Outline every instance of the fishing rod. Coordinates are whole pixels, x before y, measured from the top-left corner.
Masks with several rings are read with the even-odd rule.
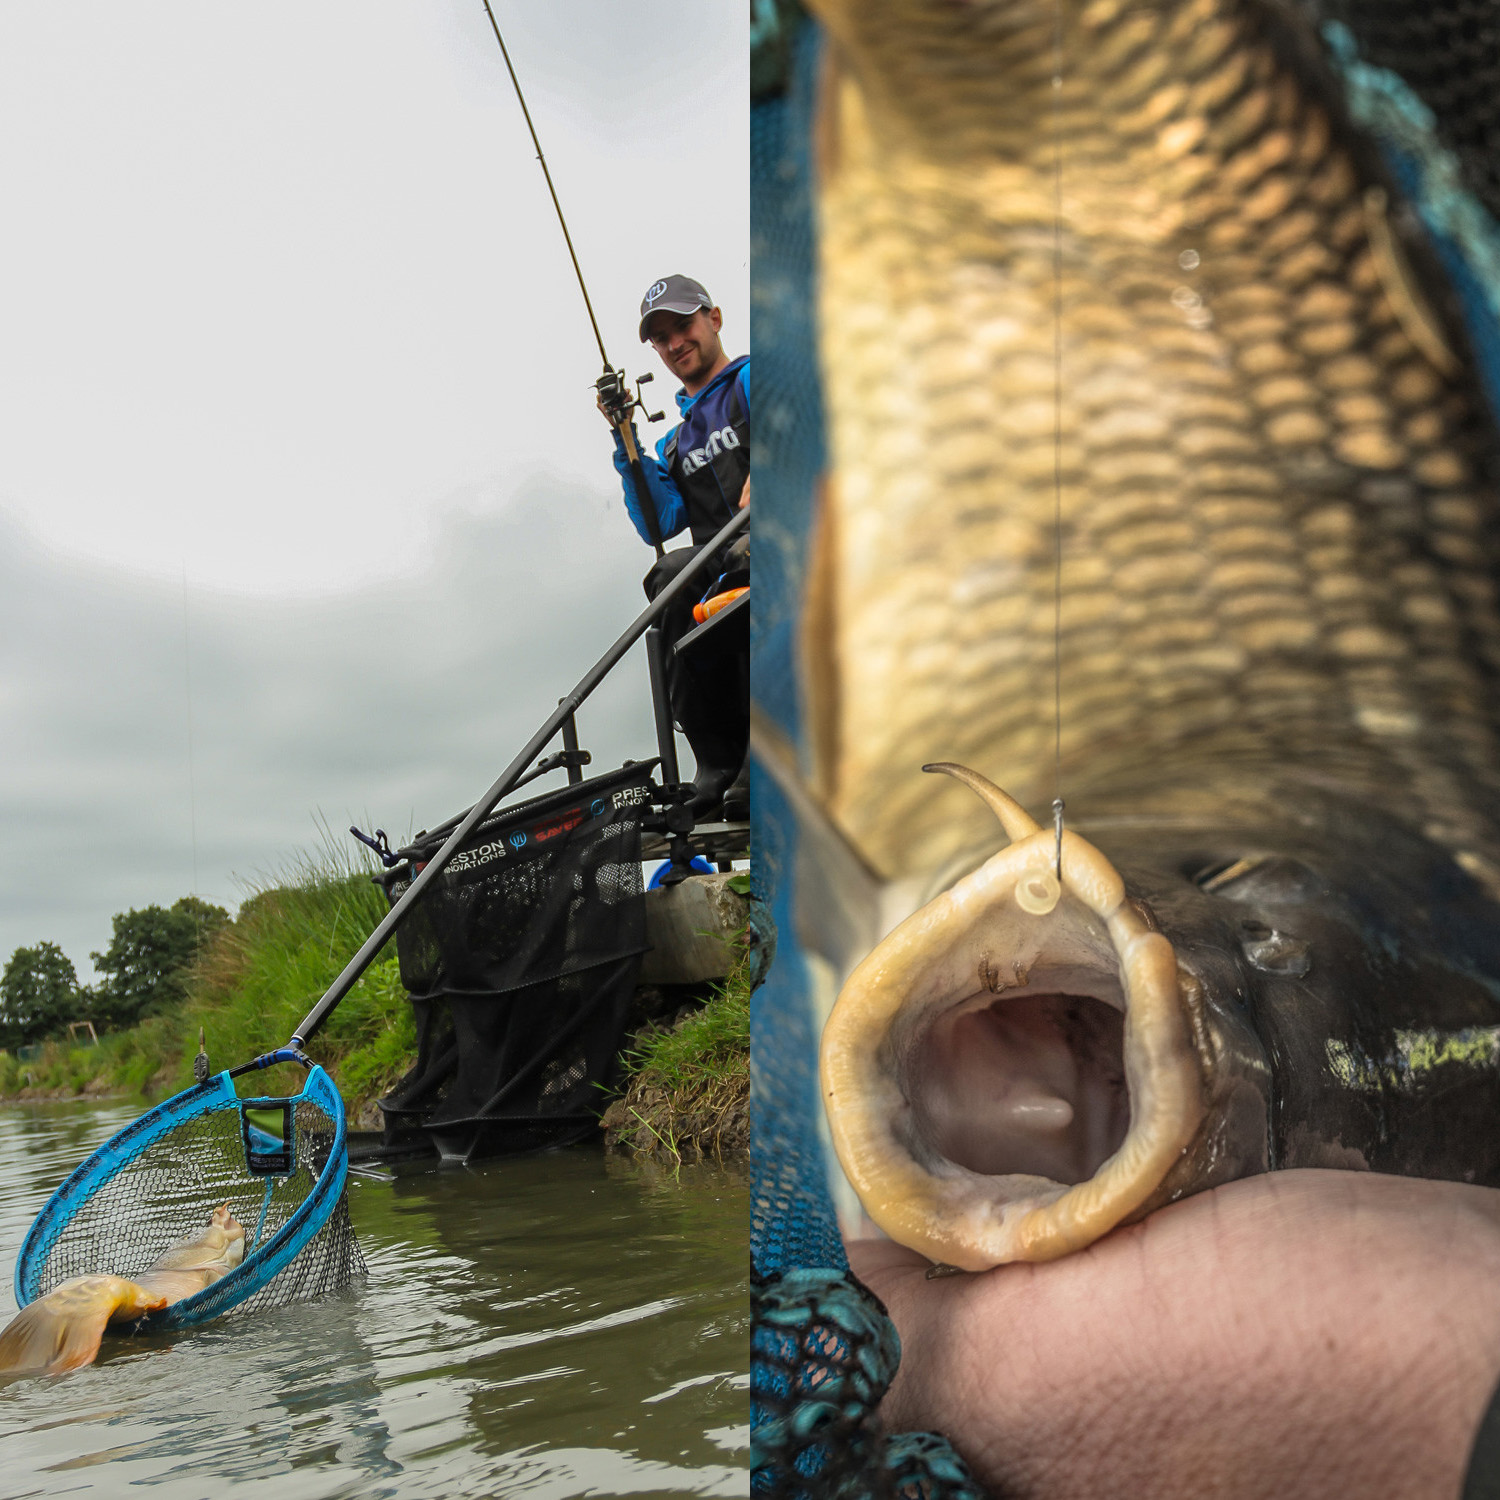
[[[515,71],[489,0],[482,1],[504,60],[534,146],[553,203],[603,363],[603,373],[595,383],[599,405],[621,438],[628,464],[631,480],[653,547],[660,558],[665,552],[655,506],[649,488],[630,414],[639,406],[651,422],[662,420],[663,413],[650,414],[647,410],[639,387],[653,378],[649,372],[637,378],[635,393],[630,392],[623,369],[611,366],[557,193]]]

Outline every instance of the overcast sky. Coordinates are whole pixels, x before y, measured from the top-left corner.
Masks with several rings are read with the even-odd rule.
[[[556,702],[638,611],[649,553],[625,519],[591,387],[601,365],[576,280],[481,0],[274,0],[251,8],[221,0],[0,1],[0,611],[0,963],[20,944],[58,941],[86,978],[115,912],[196,893],[233,908],[247,881],[273,872],[352,820],[402,833],[458,812],[485,789]],[[730,354],[748,348],[747,42],[744,0],[492,0],[552,170],[611,358],[633,375],[654,368],[653,405],[672,413],[672,382],[635,333],[641,292],[662,273],[697,275],[724,308]],[[581,714],[582,739],[602,768],[653,748],[640,657]]]

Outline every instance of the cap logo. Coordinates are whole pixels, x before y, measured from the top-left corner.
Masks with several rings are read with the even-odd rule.
[[[665,280],[656,282],[649,290],[646,295],[645,301],[648,305],[656,300],[664,294],[667,290],[667,284]]]

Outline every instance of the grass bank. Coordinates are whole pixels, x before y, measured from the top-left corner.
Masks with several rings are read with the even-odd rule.
[[[154,1101],[189,1085],[201,1026],[214,1069],[237,1066],[284,1042],[386,912],[385,897],[363,870],[308,861],[252,894],[187,977],[185,1004],[170,1014],[150,1018],[131,1030],[103,1035],[95,1048],[50,1042],[34,1060],[0,1054],[0,1098],[94,1097],[122,1093]],[[749,987],[748,967],[741,963],[705,1004],[677,1024],[639,1035],[626,1060],[627,1090],[605,1113],[607,1139],[672,1160],[688,1155],[733,1155],[749,1148]],[[379,1126],[373,1105],[410,1066],[417,1045],[411,1008],[402,987],[393,944],[354,987],[307,1049],[334,1077],[355,1127]],[[290,1069],[241,1079],[242,1092],[274,1092],[297,1082]]]
[[[150,1018],[131,1030],[103,1036],[97,1048],[50,1042],[35,1060],[0,1057],[0,1097],[38,1097],[126,1093],[156,1100],[189,1085],[201,1026],[214,1069],[235,1066],[286,1041],[301,1018],[335,978],[385,912],[385,897],[362,870],[321,866],[310,861],[251,895],[188,976],[186,1002],[171,1014]],[[353,1119],[405,1071],[415,1048],[415,1031],[392,948],[365,973],[307,1050],[337,1081]],[[253,1085],[272,1090],[292,1080],[273,1071]]]
[[[624,1094],[607,1108],[603,1120],[608,1142],[673,1160],[689,1156],[742,1154],[749,1146],[750,979],[748,963],[739,962],[705,1005],[673,1026],[638,1036],[636,1047],[626,1058],[628,1082]]]

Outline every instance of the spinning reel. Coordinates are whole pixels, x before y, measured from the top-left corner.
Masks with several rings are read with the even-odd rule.
[[[637,377],[635,393],[629,390],[623,370],[606,368],[595,384],[599,402],[612,424],[618,427],[626,423],[635,409],[640,408],[648,421],[653,423],[663,420],[664,412],[651,413],[647,411],[640,387],[654,378],[650,372]]]

